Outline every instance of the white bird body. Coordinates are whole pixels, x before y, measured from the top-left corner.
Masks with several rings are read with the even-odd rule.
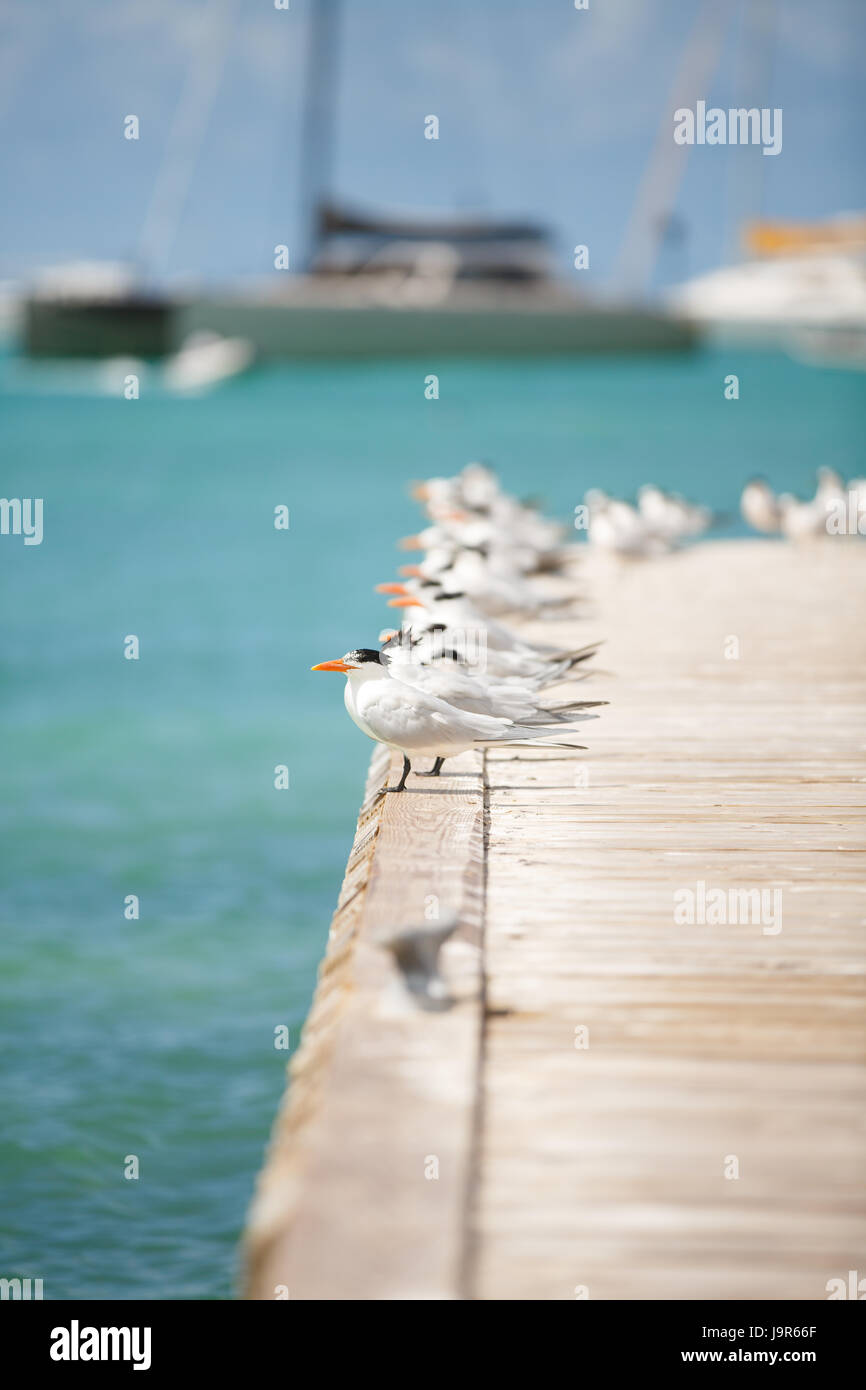
[[[471,508],[488,508],[498,499],[506,495],[501,492],[496,475],[492,470],[479,463],[471,463],[463,469],[461,476],[461,501]]]
[[[465,594],[483,616],[490,617],[504,616],[510,613],[537,614],[556,601],[535,592],[521,575],[498,561],[492,564],[488,558],[475,550],[464,549],[450,554],[444,562],[430,563],[430,554],[419,568],[424,581],[409,580],[405,586],[409,592],[424,597],[423,589],[435,583],[445,589]],[[434,554],[437,561],[444,553],[438,549]]]
[[[833,469],[822,465],[817,472],[817,483],[815,499],[827,502],[837,501],[845,496],[845,487],[842,477]]]
[[[578,722],[598,716],[587,712],[603,701],[571,701],[550,707],[539,703],[538,691],[559,681],[595,651],[594,645],[570,651],[532,645],[496,619],[507,613],[537,614],[561,601],[537,593],[528,576],[560,565],[562,528],[501,491],[494,475],[481,465],[471,465],[455,478],[435,478],[415,486],[415,496],[426,503],[431,524],[401,543],[404,549],[426,551],[421,563],[402,568],[412,584],[385,583],[377,591],[394,595],[389,606],[413,610],[400,631],[382,633],[383,651],[361,648],[312,668],[345,673],[344,702],[351,719],[370,739],[403,753],[403,769],[399,784],[384,790],[402,792],[416,756],[433,758],[433,768],[416,775],[438,777],[444,760],[472,748],[533,745],[573,749],[581,745],[551,741]]]
[[[443,542],[427,548],[424,558],[418,567],[424,578],[437,579],[445,572],[449,571],[455,560],[455,556],[459,553],[455,543],[447,543]]]
[[[817,495],[809,501],[802,502],[791,494],[784,494],[779,497],[780,517],[780,529],[788,539],[801,540],[828,534],[827,523],[829,510],[831,505],[829,498],[823,498]]]
[[[526,571],[549,567],[551,558],[557,559],[563,531],[559,523],[543,518],[538,512],[502,491],[494,473],[480,464],[470,464],[454,478],[432,478],[415,486],[414,495],[426,505],[432,524],[404,543],[407,547],[428,550],[450,543],[460,546],[499,545],[501,549],[520,555],[520,567]]]
[[[750,481],[743,490],[740,501],[741,514],[746,522],[754,529],[765,534],[775,534],[781,530],[781,511],[778,499],[773,491],[763,479],[758,478]]]
[[[404,683],[435,696],[464,711],[526,723],[564,723],[592,717],[575,711],[593,706],[602,702],[583,702],[562,707],[555,710],[539,705],[534,692],[526,683],[499,681],[465,671],[452,659],[443,659],[429,666],[418,661],[411,648],[398,646],[383,650],[382,658],[391,674]]]
[[[666,493],[654,485],[645,485],[638,490],[638,507],[609,495],[599,489],[591,489],[585,494],[584,501],[589,513],[588,540],[592,545],[607,552],[640,556],[655,555],[666,552],[685,539],[702,534],[711,525],[712,515],[708,508],[688,501],[679,495]]]
[[[552,684],[562,679],[570,669],[572,663],[566,656],[553,657],[515,650],[509,651],[487,648],[483,655],[484,670],[486,674],[501,678],[537,679],[542,685]]]
[[[434,695],[399,681],[382,664],[371,662],[348,671],[344,696],[347,712],[359,728],[371,738],[396,749],[408,756],[451,757],[472,748],[515,742],[533,741],[550,736],[557,730],[550,727],[524,727],[511,720],[460,710]]]
[[[660,488],[647,484],[638,491],[638,510],[650,533],[667,544],[672,545],[683,539],[700,534],[707,529],[712,518],[708,508],[690,503],[678,495],[665,493]]]
[[[525,585],[525,577],[537,567],[538,553],[529,548],[514,546],[503,546],[498,539],[476,544],[462,544],[453,539],[449,544],[444,542],[428,549],[418,568],[426,578],[440,579],[453,572],[455,567],[470,561],[474,568],[469,574],[477,574],[484,579],[491,577]]]
[[[828,521],[834,509],[845,506],[847,499],[842,478],[833,469],[823,466],[818,469],[816,490],[813,499],[803,502],[791,494],[784,494],[779,498],[780,518],[780,528],[787,538],[797,540],[812,538],[829,534]]]
[[[498,650],[485,644],[481,639],[483,634],[450,627],[446,624],[437,624],[429,614],[425,619],[405,622],[402,630],[406,640],[414,644],[413,649],[418,660],[427,663],[445,651],[453,650],[472,673],[482,670],[486,676],[509,681],[532,682],[535,689],[556,683],[595,650],[596,643],[568,653],[558,652],[551,654],[531,648],[524,650]]]
[[[754,479],[745,486],[741,498],[741,511],[744,518],[753,528],[765,533],[781,532],[786,538],[797,541],[823,536],[831,532],[829,521],[834,513],[843,514],[848,501],[848,492],[841,476],[833,469],[823,466],[818,469],[816,491],[811,499],[804,501],[790,493],[776,495],[763,479]]]
[[[660,552],[666,547],[650,530],[646,522],[631,504],[615,499],[608,498],[590,504],[588,534],[590,544],[605,551],[623,554],[646,555]]]
[[[675,541],[682,533],[683,520],[679,509],[659,488],[648,485],[638,491],[638,513],[651,531],[665,541]]]
[[[434,634],[422,633],[418,644],[423,654],[426,644],[432,651],[450,648],[456,651],[463,662],[472,671],[482,670],[485,675],[506,682],[532,682],[537,689],[561,679],[570,668],[571,663],[566,657],[554,661],[549,657],[541,657],[480,647],[475,641],[468,642],[464,634],[447,628]]]
[[[476,636],[487,651],[512,652],[531,659],[546,656],[558,655],[555,649],[541,645],[531,646],[520,639],[507,627],[483,612],[465,593],[436,590],[423,591],[422,605],[429,616],[427,620],[417,624],[417,635],[430,625],[430,621],[444,623],[447,628]],[[409,624],[412,629],[416,629],[416,623],[413,619]],[[394,599],[394,606],[400,606],[400,599]]]

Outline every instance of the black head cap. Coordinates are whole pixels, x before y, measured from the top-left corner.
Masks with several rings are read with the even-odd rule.
[[[358,665],[369,663],[381,663],[380,651],[372,649],[356,649],[346,654],[345,660]]]

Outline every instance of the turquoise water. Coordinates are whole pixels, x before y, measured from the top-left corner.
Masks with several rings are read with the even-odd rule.
[[[805,493],[819,463],[860,473],[866,378],[766,356],[715,352],[660,359],[286,366],[267,368],[194,401],[147,392],[134,403],[98,394],[88,368],[33,368],[8,358],[0,369],[3,495],[44,498],[44,543],[25,549],[20,538],[0,537],[3,600],[2,684],[5,715],[2,880],[3,1218],[0,1275],[43,1278],[45,1298],[228,1298],[234,1286],[237,1238],[283,1083],[286,1053],[273,1048],[274,1027],[289,1024],[294,1047],[310,998],[351,837],[370,747],[343,714],[341,680],[308,672],[312,663],[373,642],[391,616],[371,587],[394,573],[394,539],[417,525],[405,481],[488,458],[516,492],[539,494],[565,519],[590,484],[625,494],[649,479],[735,514],[740,485],[753,472]],[[273,508],[283,502],[292,510],[289,533],[273,530]],[[723,400],[723,377],[740,374],[740,401]],[[288,764],[291,790],[274,790],[273,767]],[[440,400],[424,400],[427,372],[440,374]],[[140,661],[123,659],[124,636],[140,637]],[[125,896],[140,895],[140,920],[124,920]],[[140,1179],[124,1180],[125,1156],[138,1155]]]

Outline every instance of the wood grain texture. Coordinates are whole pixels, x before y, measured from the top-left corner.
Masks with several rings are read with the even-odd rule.
[[[338,909],[314,1004],[292,1072],[291,1087],[252,1210],[247,1241],[247,1297],[272,1300],[279,1285],[287,1287],[291,1299],[449,1299],[459,1296],[481,1037],[480,947],[483,891],[481,758],[464,754],[435,782],[410,779],[403,795],[381,795],[389,760],[383,751],[374,755],[366,805],[375,822],[375,841],[353,858],[359,879],[349,899],[357,905],[348,923]],[[439,1013],[422,1009],[405,988],[392,956],[380,943],[392,930],[455,917],[461,925],[441,950],[441,968],[455,1003]]]
[[[598,662],[615,674],[591,683],[613,703],[589,734],[581,786],[570,762],[500,764],[491,756],[486,957],[491,1014],[486,1035],[481,1171],[474,1220],[477,1259],[473,1295],[483,1299],[572,1299],[579,1287],[591,1298],[822,1299],[827,1280],[866,1265],[862,1195],[864,1068],[864,757],[866,548],[831,541],[802,549],[760,542],[709,544],[651,564],[587,562],[583,569],[593,606],[590,631],[609,638]],[[767,936],[759,924],[677,925],[673,894],[700,881],[709,887],[781,890],[782,930]],[[727,1156],[737,1157],[739,1178],[725,1178]],[[578,1027],[588,1028],[589,1048],[574,1047]]]
[[[382,797],[388,756],[377,752],[315,998],[249,1222],[246,1296],[271,1300],[280,1284],[296,1299],[550,1299],[554,1298],[825,1299],[827,1280],[866,1270],[866,1227],[862,1199],[866,1038],[864,1034],[864,786],[866,782],[866,546],[836,538],[800,548],[767,542],[718,542],[651,562],[608,562],[584,553],[560,591],[582,593],[578,614],[538,624],[526,634],[568,647],[603,636],[596,674],[572,687],[580,697],[612,700],[598,721],[582,726],[587,754],[507,750],[452,761],[440,783],[410,781],[406,796]],[[462,928],[442,952],[456,1004],[448,1012],[424,1012],[407,994],[380,939],[390,928],[423,922],[435,896],[442,917],[456,912]],[[780,931],[764,932],[765,921],[678,924],[674,895],[701,882],[709,889],[779,891]],[[428,1158],[439,1160],[439,1179],[424,1177]],[[589,1047],[575,1047],[575,1029],[588,1029]]]

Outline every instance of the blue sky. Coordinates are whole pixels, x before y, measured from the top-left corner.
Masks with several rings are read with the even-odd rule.
[[[0,277],[20,276],[35,267],[72,258],[135,258],[160,167],[178,140],[177,116],[191,67],[209,81],[202,55],[226,36],[224,66],[209,69],[215,83],[181,215],[156,267],[160,278],[217,282],[270,273],[276,243],[303,248],[298,183],[300,113],[309,0],[292,0],[288,13],[265,0],[4,0],[0,5],[0,160],[4,193],[0,215]],[[590,247],[590,266],[580,284],[615,288],[625,227],[662,117],[669,118],[674,75],[700,6],[696,0],[590,0],[589,11],[576,11],[571,0],[343,0],[334,191],[352,203],[450,211],[459,208],[532,216],[552,226],[560,271],[572,275],[570,248],[579,241]],[[747,148],[690,149],[676,204],[687,239],[663,252],[656,279],[665,281],[713,267],[726,255],[733,206],[749,207],[752,176],[761,175],[764,211],[773,217],[814,218],[866,206],[866,165],[862,153],[866,4],[861,0],[777,0],[769,68],[750,98],[740,84],[749,67],[740,0],[717,0],[716,11],[729,18],[714,70],[701,92],[711,104],[777,106],[784,112],[784,150],[774,159]],[[140,119],[140,140],[123,139],[123,119],[132,112]],[[423,139],[424,116],[433,113],[440,119],[440,140]]]

